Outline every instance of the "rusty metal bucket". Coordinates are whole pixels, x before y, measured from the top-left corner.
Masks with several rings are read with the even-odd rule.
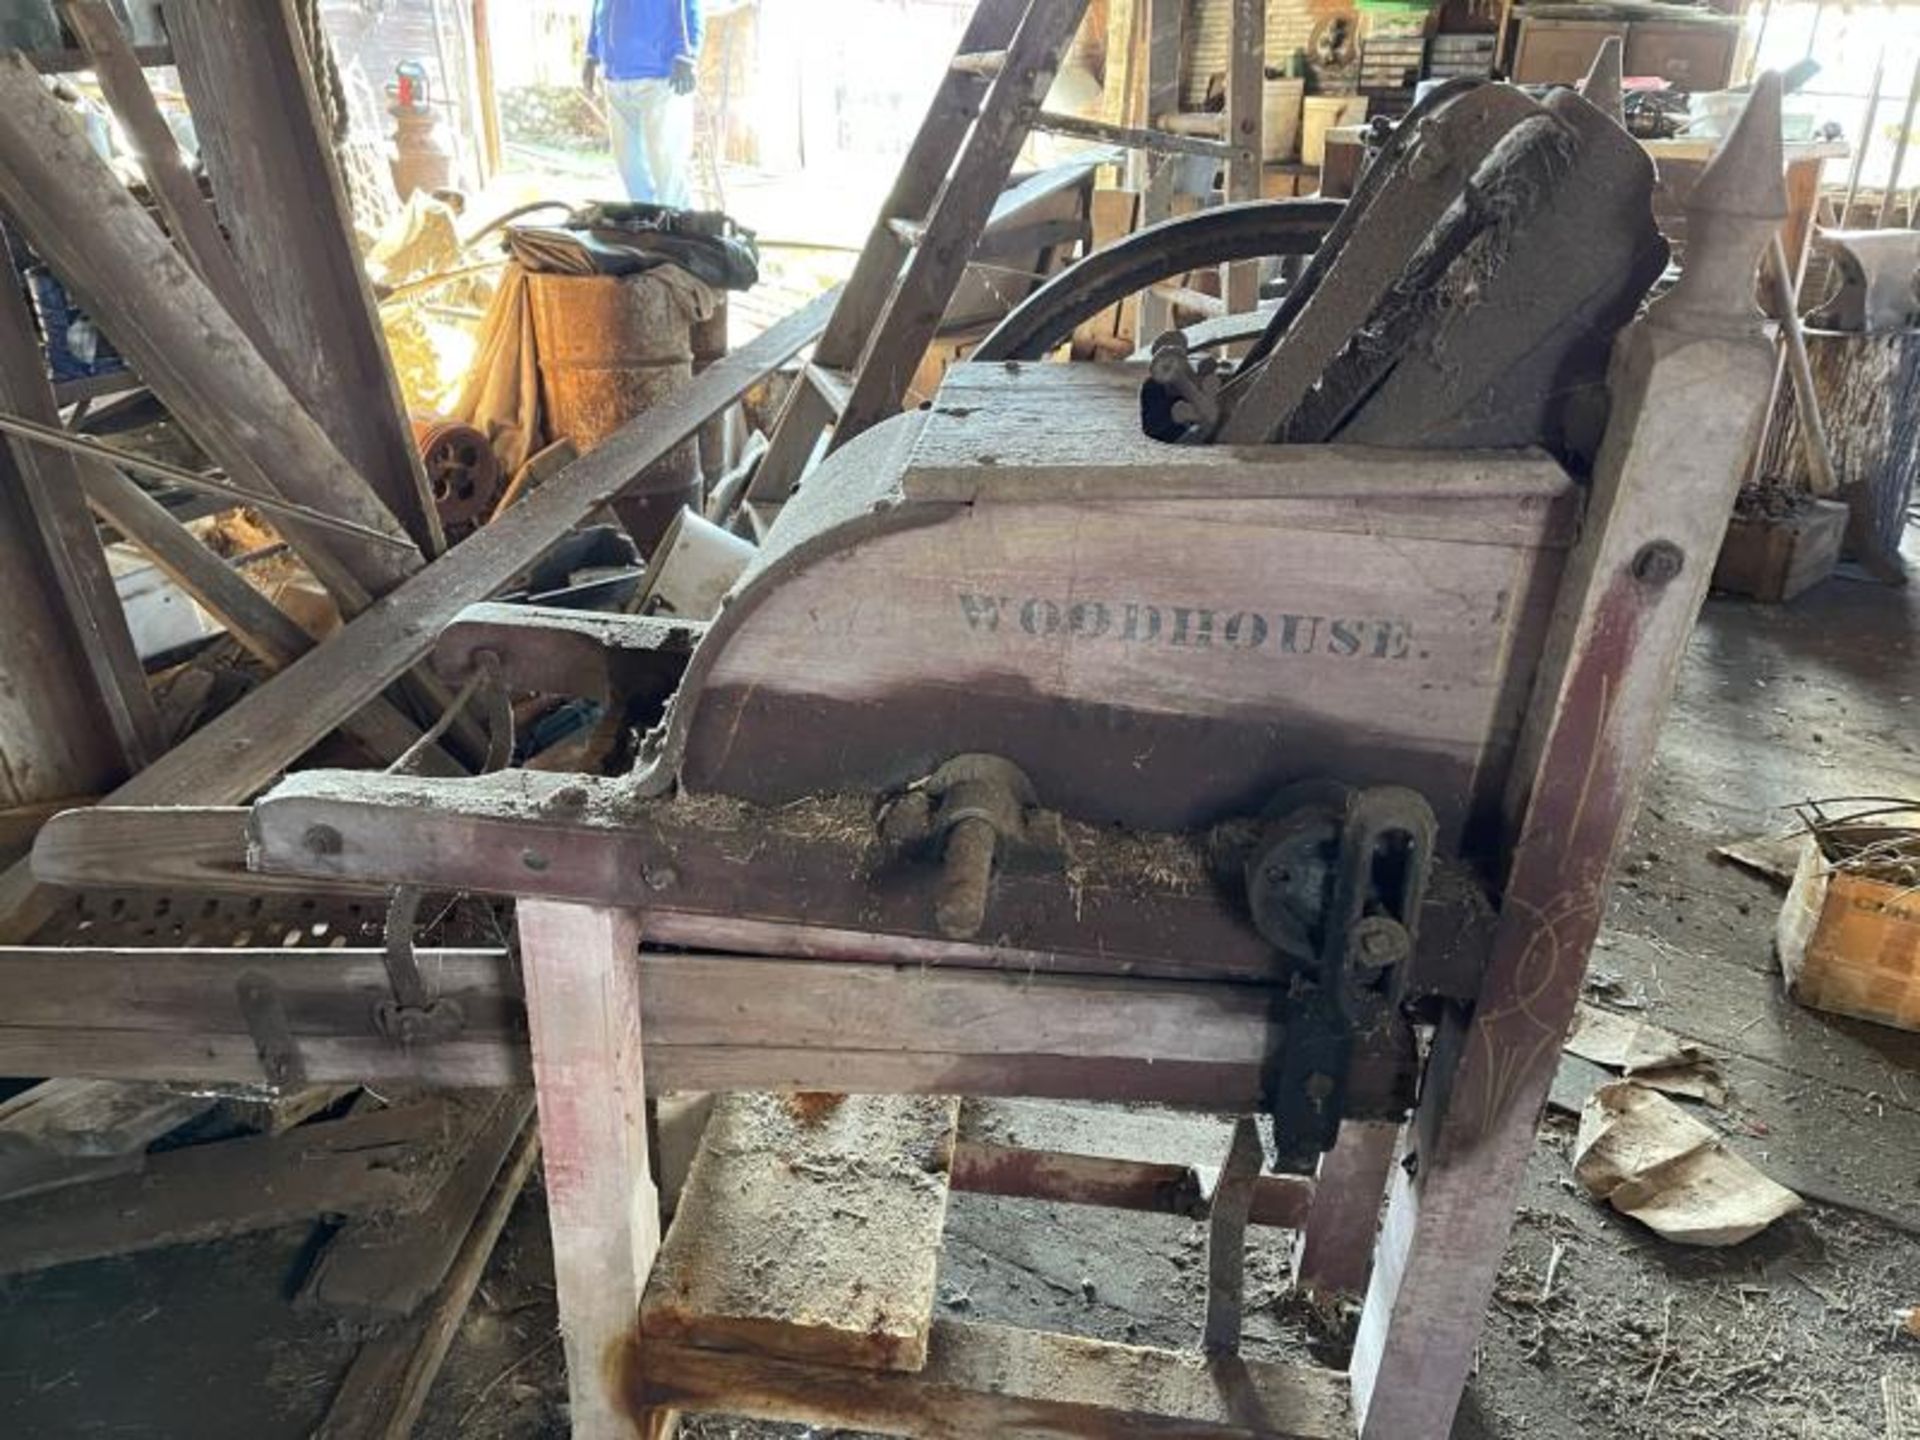
[[[528,278],[546,432],[553,439],[569,439],[584,454],[632,418],[659,404],[690,382],[694,366],[693,329],[713,308],[686,277],[646,272],[627,276],[580,276],[534,272]],[[703,490],[697,439],[690,439],[636,478],[612,507],[644,555],[650,555],[682,506],[701,507]]]

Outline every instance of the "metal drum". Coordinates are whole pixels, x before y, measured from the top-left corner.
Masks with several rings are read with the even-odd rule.
[[[687,285],[648,272],[625,276],[581,276],[533,272],[528,278],[546,429],[552,439],[569,439],[584,454],[630,420],[687,386],[693,374],[692,331],[699,318],[696,296]],[[702,495],[698,440],[691,438],[636,478],[612,507],[644,556],[649,555],[682,506],[701,507]]]

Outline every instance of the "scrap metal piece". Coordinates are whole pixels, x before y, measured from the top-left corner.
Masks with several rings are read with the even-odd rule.
[[[1920,313],[1920,230],[1843,230],[1817,231],[1813,242],[1832,263],[1840,285],[1808,322],[1815,327],[1858,333],[1874,333],[1908,328]]]
[[[1246,1229],[1265,1153],[1257,1119],[1244,1115],[1236,1121],[1230,1145],[1211,1197],[1207,1243],[1207,1290],[1202,1349],[1211,1356],[1237,1353],[1241,1341],[1244,1305]]]
[[[396,886],[392,892],[387,913],[383,957],[391,994],[375,1003],[374,1022],[377,1032],[406,1046],[433,1042],[453,1037],[465,1027],[464,1015],[457,1001],[434,997],[419,970],[413,943],[423,892],[416,887]]]

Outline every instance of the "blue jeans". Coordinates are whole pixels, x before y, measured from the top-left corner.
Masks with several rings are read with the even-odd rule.
[[[674,94],[667,79],[610,80],[607,85],[614,156],[630,200],[682,208],[689,208],[694,112],[694,96]]]

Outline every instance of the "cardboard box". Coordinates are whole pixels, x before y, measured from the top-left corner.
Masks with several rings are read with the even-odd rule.
[[[1809,836],[1777,924],[1776,945],[1789,994],[1806,1006],[1920,1032],[1920,888],[1834,868],[1827,852]],[[1853,840],[1915,833],[1886,829],[1848,831]]]

